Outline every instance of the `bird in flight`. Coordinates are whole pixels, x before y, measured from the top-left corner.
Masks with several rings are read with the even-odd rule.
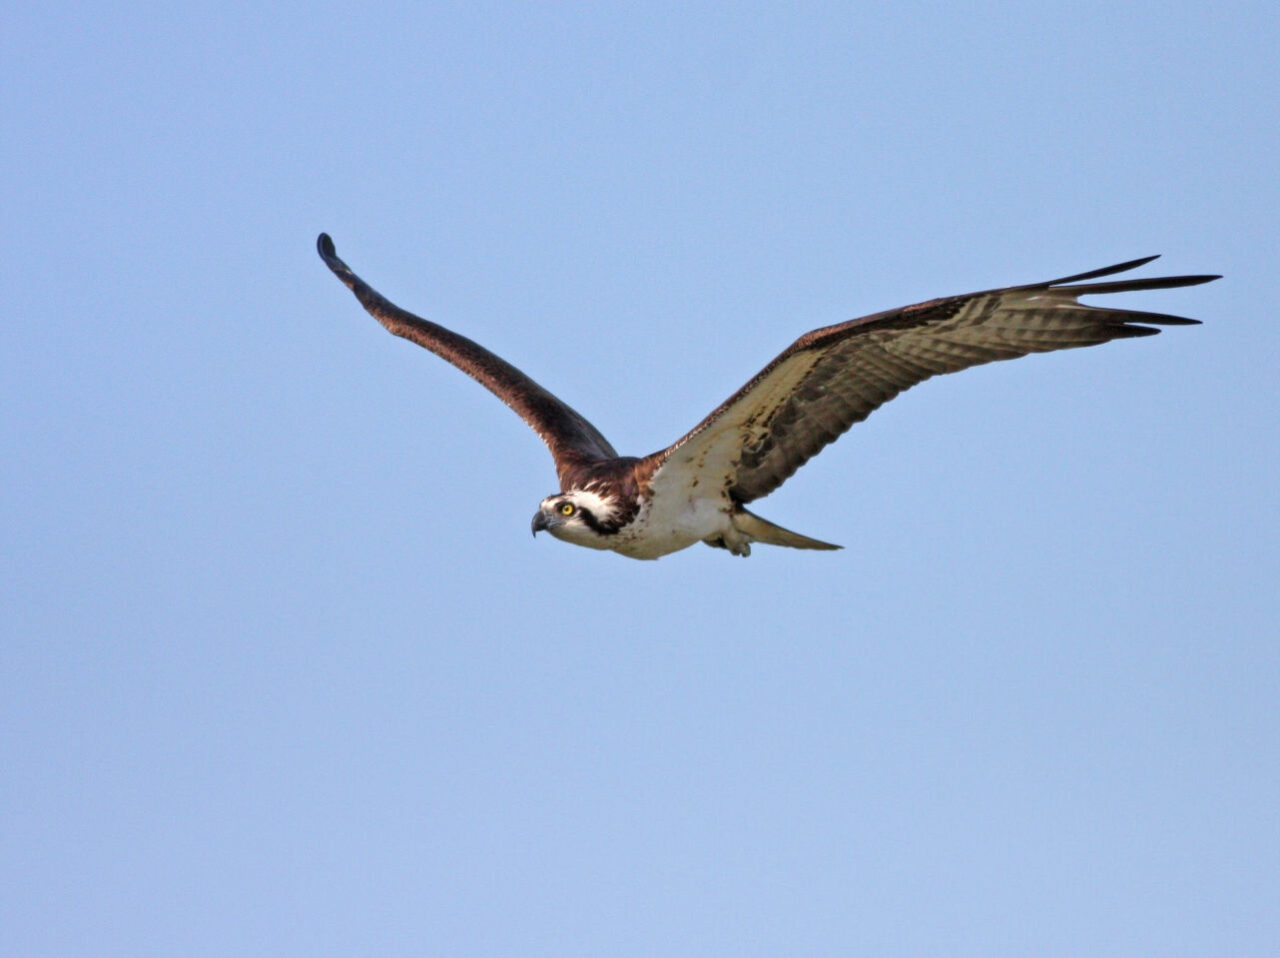
[[[514,366],[473,341],[394,305],[363,281],[336,254],[331,237],[321,233],[316,246],[325,264],[388,331],[426,348],[477,380],[517,413],[547,443],[555,462],[561,490],[542,500],[531,527],[567,542],[639,559],[655,559],[700,542],[746,557],[753,543],[822,550],[841,548],[782,528],[748,511],[746,505],[771,493],[821,449],[904,390],[931,377],[998,360],[1156,334],[1155,325],[1195,325],[1198,321],[1169,315],[1081,305],[1079,296],[1192,286],[1220,278],[1212,274],[1087,282],[1140,267],[1158,257],[1152,256],[1046,282],[941,298],[817,329],[803,335],[680,440],[644,458],[621,456],[589,421]]]

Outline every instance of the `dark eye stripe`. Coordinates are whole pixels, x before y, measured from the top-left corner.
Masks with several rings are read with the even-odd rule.
[[[582,522],[596,533],[603,535],[610,535],[618,530],[615,528],[611,528],[599,522],[592,512],[586,508],[578,508],[577,513]]]

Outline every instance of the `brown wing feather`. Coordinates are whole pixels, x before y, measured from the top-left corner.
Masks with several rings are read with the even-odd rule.
[[[586,419],[518,369],[473,341],[395,306],[356,275],[336,254],[334,245],[328,234],[320,234],[317,244],[319,254],[329,268],[355,295],[367,311],[392,333],[416,343],[456,366],[488,389],[519,415],[546,443],[555,459],[557,471],[563,481],[566,471],[593,461],[616,458],[617,454],[605,438]]]
[[[746,504],[773,491],[822,448],[904,390],[935,375],[954,372],[980,364],[1042,352],[1093,345],[1120,338],[1154,335],[1158,330],[1142,324],[1186,325],[1197,321],[1167,315],[1079,305],[1078,296],[1197,285],[1219,277],[1201,275],[1063,285],[1128,270],[1154,259],[1150,257],[1048,282],[943,298],[808,332],[686,436],[653,458],[663,464],[674,455],[687,468],[726,468],[729,494]]]

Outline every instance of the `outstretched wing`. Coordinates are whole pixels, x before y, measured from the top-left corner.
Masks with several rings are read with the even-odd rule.
[[[1051,281],[939,299],[818,329],[800,338],[686,436],[653,457],[658,482],[664,471],[681,475],[701,474],[707,482],[721,482],[737,502],[746,503],[772,492],[822,448],[904,390],[931,377],[989,362],[1043,352],[1100,344],[1114,339],[1152,335],[1160,331],[1145,324],[1186,325],[1198,322],[1174,316],[1080,305],[1079,296],[1189,286],[1220,278],[1204,275],[1082,283],[1147,264],[1154,256]]]
[[[319,254],[329,268],[356,296],[365,309],[393,334],[415,342],[456,366],[488,389],[519,415],[547,444],[555,460],[557,471],[563,481],[566,471],[589,462],[617,457],[617,453],[604,437],[582,416],[518,369],[473,341],[397,307],[363,281],[337,256],[331,238],[322,232],[317,243]]]

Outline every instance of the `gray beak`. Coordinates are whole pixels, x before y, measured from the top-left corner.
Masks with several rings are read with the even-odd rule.
[[[534,536],[540,531],[547,530],[549,526],[546,515],[540,510],[534,517],[531,524],[531,529]]]

